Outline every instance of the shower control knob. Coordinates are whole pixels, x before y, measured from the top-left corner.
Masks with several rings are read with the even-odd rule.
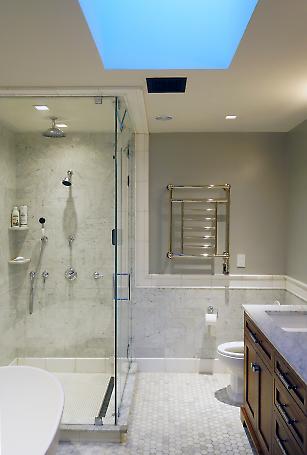
[[[42,277],[45,284],[47,278],[49,277],[49,272],[46,270],[42,272]]]
[[[69,267],[65,272],[65,278],[71,281],[72,281],[78,278],[76,277],[78,276],[76,271],[71,267]]]
[[[93,277],[95,280],[103,278],[103,274],[102,274],[98,272],[94,272],[93,275]]]

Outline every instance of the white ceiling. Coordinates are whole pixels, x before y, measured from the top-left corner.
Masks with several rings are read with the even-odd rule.
[[[65,123],[69,126],[65,129],[65,133],[74,132],[114,132],[114,107],[113,98],[103,98],[102,104],[95,104],[94,97],[79,97],[75,98],[71,97],[39,98],[26,97],[26,98],[15,97],[13,98],[0,98],[0,123],[4,124],[11,130],[15,132],[37,132],[41,133],[51,127],[51,123],[50,116],[58,117],[57,123]],[[50,111],[38,111],[34,109],[33,105],[47,105]]]
[[[188,77],[187,94],[149,95],[145,93],[145,99],[150,132],[175,131],[287,131],[307,117],[307,0],[261,0],[229,70],[223,71],[105,71],[79,7],[77,0],[0,0],[0,87],[18,87],[136,86],[145,87],[145,76],[161,76],[172,75]],[[157,122],[154,117],[160,114],[171,114],[175,119],[170,122]],[[125,30],[117,30],[118,39],[124,40],[129,31],[129,22]],[[237,121],[225,121],[226,113],[234,113],[238,115]]]

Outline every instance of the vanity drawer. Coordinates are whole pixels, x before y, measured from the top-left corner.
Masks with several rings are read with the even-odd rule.
[[[289,366],[277,352],[275,355],[275,363],[274,370],[277,377],[297,403],[306,415],[307,413],[307,405],[306,386],[304,383]]]
[[[301,449],[307,453],[307,419],[304,415],[302,411],[289,393],[278,379],[275,379],[274,384],[274,401],[275,407],[283,421],[285,425],[291,432],[294,436]]]
[[[254,345],[256,350],[268,366],[273,368],[273,354],[274,350],[271,344],[261,332],[253,323],[249,318],[245,317],[245,334]]]
[[[301,450],[292,434],[287,430],[277,412],[275,411],[273,415],[273,431],[272,435],[273,439],[272,444],[273,442],[273,455],[304,455],[304,452]]]

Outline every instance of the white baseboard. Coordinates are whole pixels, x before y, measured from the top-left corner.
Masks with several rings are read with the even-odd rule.
[[[223,289],[227,288],[232,289],[285,289],[285,275],[247,275],[231,274],[227,276],[223,275],[206,276],[202,275],[159,274],[149,274],[136,269],[136,277],[135,286],[138,288],[173,288],[177,289],[184,288],[213,289]]]
[[[188,358],[136,358],[133,360],[137,363],[139,372],[159,372],[182,373],[203,373],[207,374],[220,373],[226,373],[225,369],[219,360],[220,359],[210,359]]]
[[[219,359],[215,358],[216,359],[199,359],[199,373],[204,374],[224,373],[228,373],[228,371],[224,364]]]
[[[45,369],[51,372],[66,373],[112,373],[114,369],[114,363],[113,358],[50,358],[28,357],[24,357],[20,358],[16,358],[8,365],[13,366],[28,366]]]
[[[291,277],[287,276],[285,278],[285,289],[289,292],[302,299],[302,300],[307,301],[307,284],[306,284]]]

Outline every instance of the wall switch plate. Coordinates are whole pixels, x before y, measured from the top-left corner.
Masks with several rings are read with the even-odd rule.
[[[245,254],[237,254],[237,268],[245,268]]]

